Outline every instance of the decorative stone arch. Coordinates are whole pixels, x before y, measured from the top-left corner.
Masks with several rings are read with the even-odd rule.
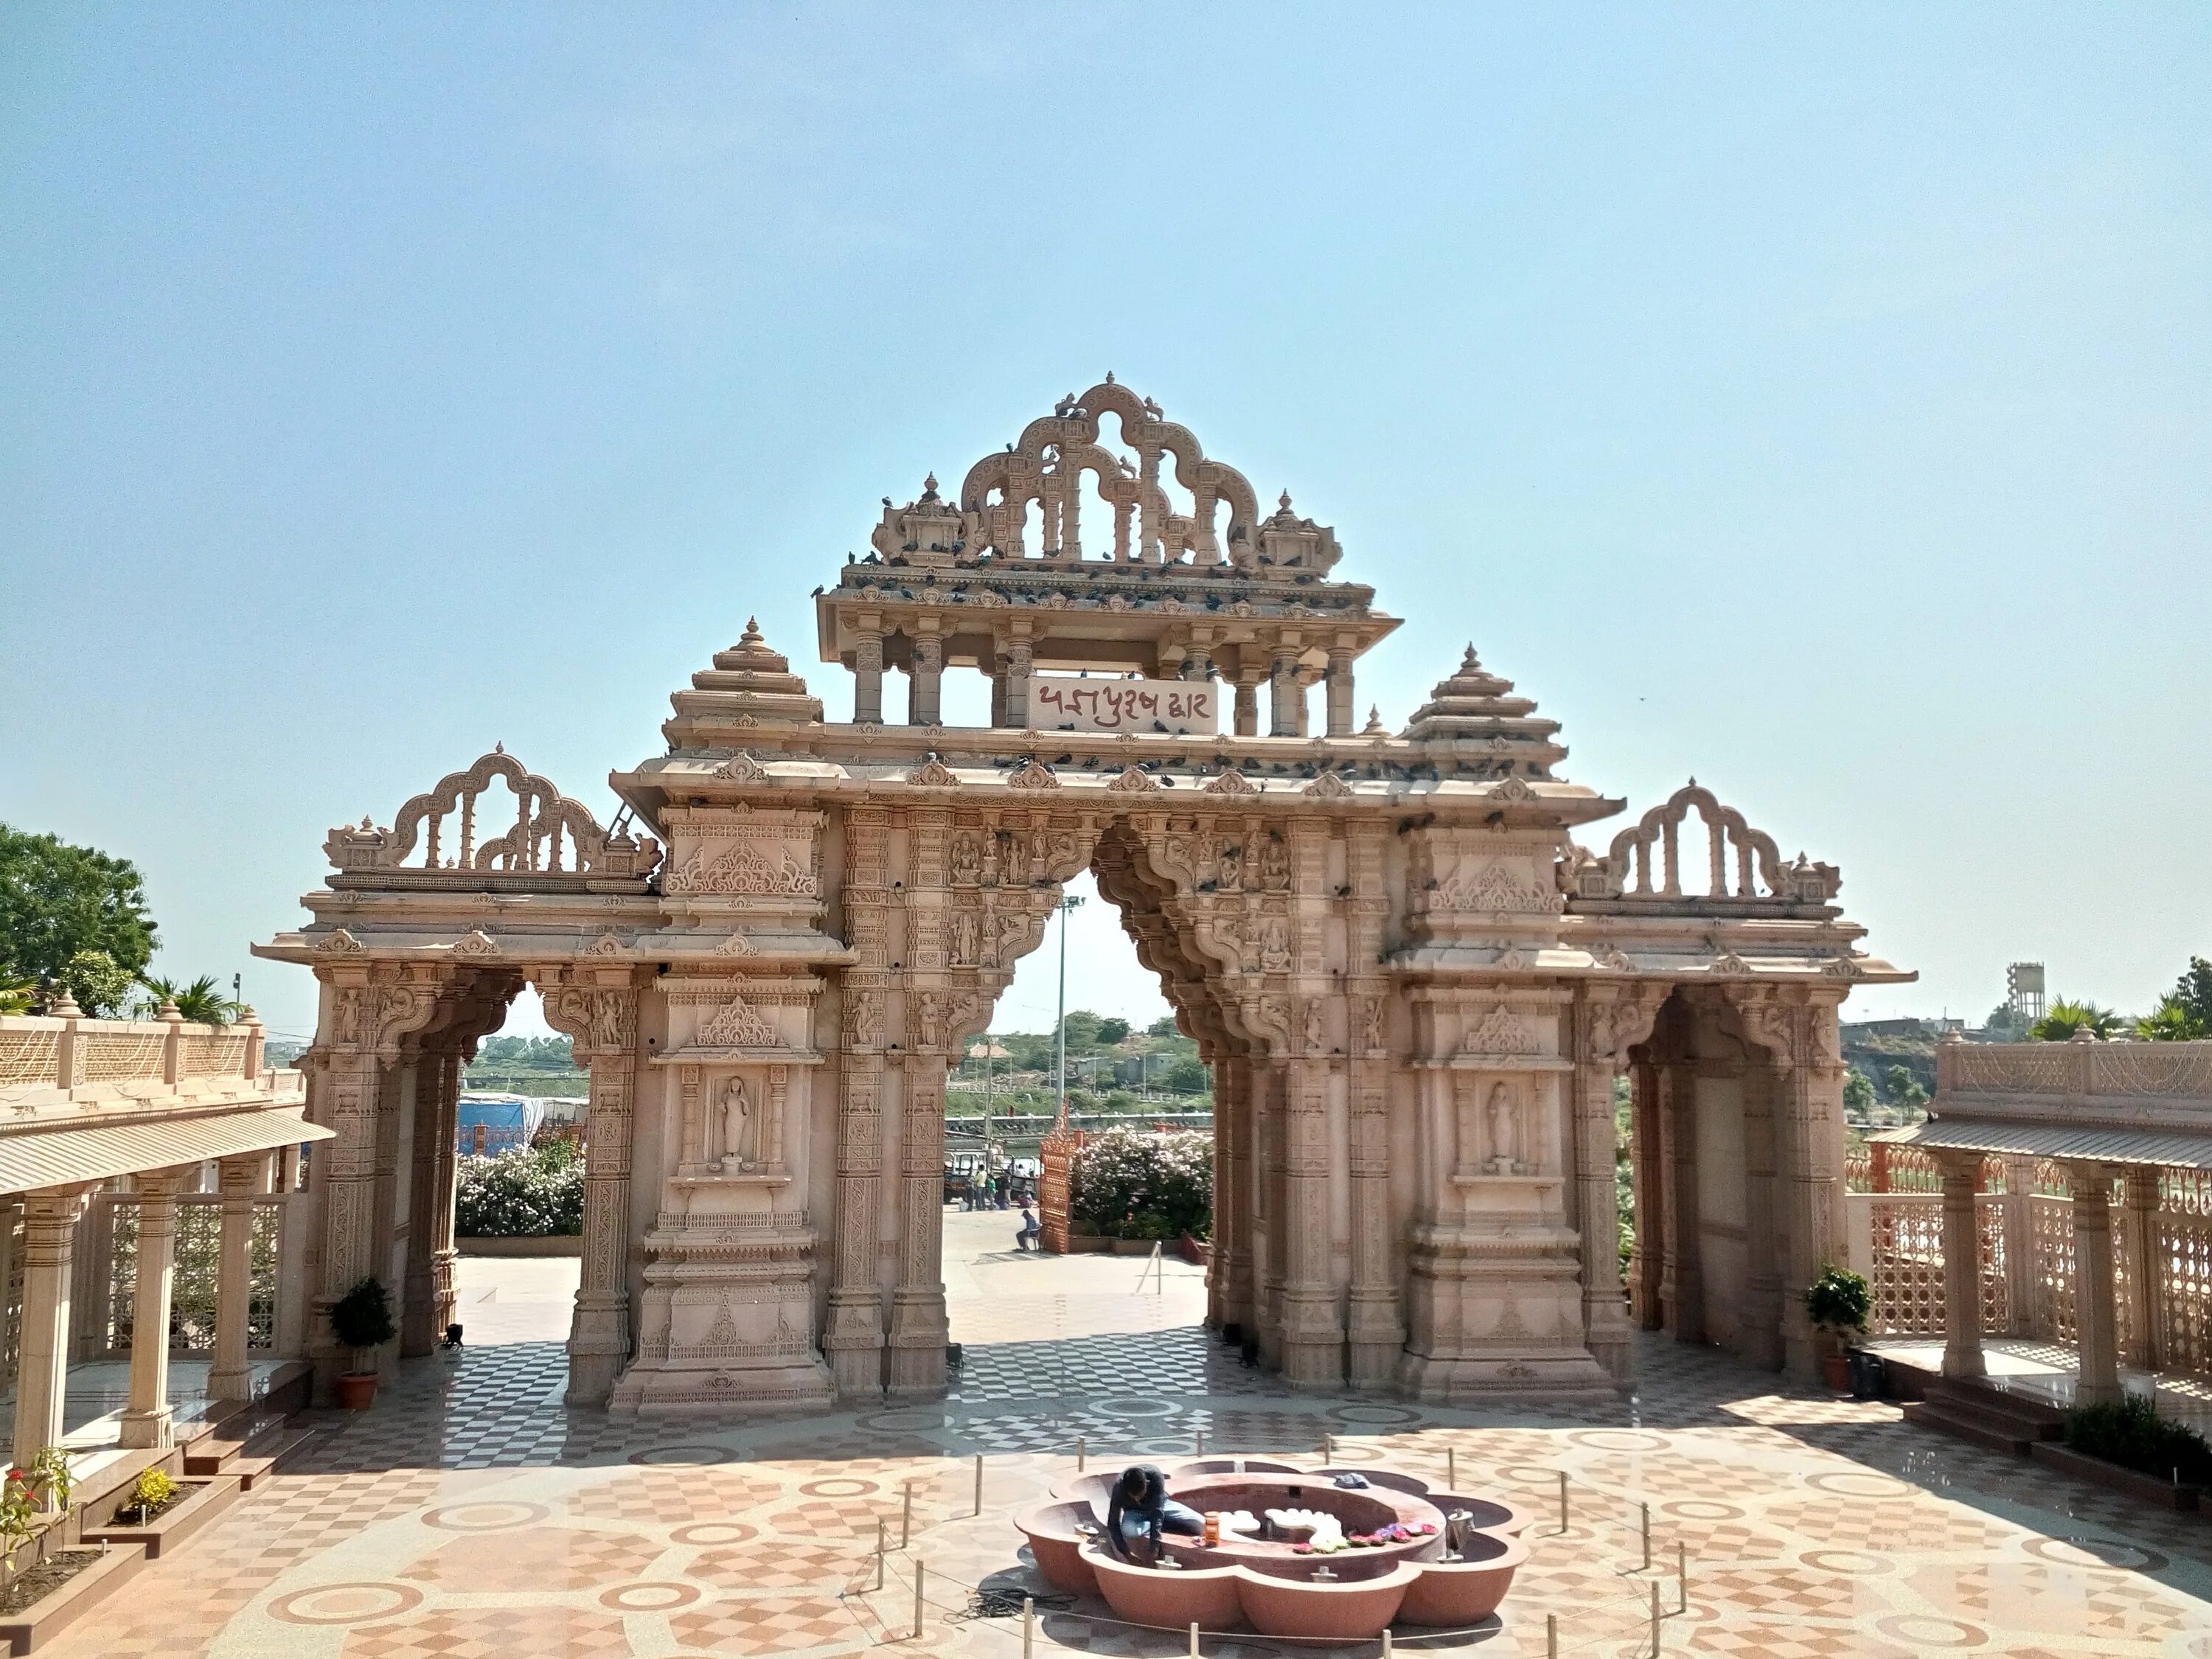
[[[855,672],[854,720],[834,721],[755,627],[692,678],[647,758],[609,779],[625,811],[612,828],[499,750],[404,805],[391,829],[334,830],[311,924],[258,949],[309,967],[325,985],[308,1109],[340,1132],[301,1215],[320,1252],[309,1285],[319,1307],[392,1241],[400,1091],[435,1102],[465,1048],[526,980],[591,1071],[585,1266],[570,1344],[570,1401],[653,1413],[806,1408],[943,1392],[946,1328],[939,1252],[945,1078],[1079,870],[1090,869],[1217,1078],[1218,1185],[1207,1316],[1299,1386],[1382,1388],[1433,1400],[1573,1396],[1626,1381],[1632,1361],[1615,1243],[1613,1085],[1627,1074],[1641,1115],[1674,1084],[1670,1006],[1751,1046],[1729,1061],[1758,1075],[1774,1123],[1782,1355],[1746,1339],[1751,1357],[1811,1365],[1791,1284],[1840,1212],[1840,1083],[1834,1008],[1853,985],[1910,977],[1860,951],[1831,866],[1782,862],[1772,840],[1692,785],[1595,854],[1575,836],[1626,805],[1559,776],[1559,726],[1469,652],[1400,732],[1350,730],[1352,662],[1395,626],[1368,588],[1333,580],[1336,533],[1282,507],[1262,523],[1248,481],[1110,379],[969,469],[958,496],[886,507],[869,554],[817,598],[822,656]],[[1105,659],[1237,676],[1237,732],[1038,731],[1029,725],[1028,675]],[[1021,518],[1062,468],[1095,466],[1106,412],[1139,459],[1110,479],[1116,557],[1045,560],[1022,545]],[[992,727],[945,727],[936,716],[934,676],[962,656],[998,676]],[[1693,811],[1717,839],[1706,894],[1685,892],[1676,838]],[[898,641],[916,687],[910,726],[881,721],[885,641]],[[410,1350],[441,1303],[434,1241],[424,1271],[409,1253]],[[1299,684],[1322,662],[1331,683],[1328,736],[1304,736]],[[521,801],[511,829],[479,836],[472,803],[502,778]],[[1253,687],[1273,681],[1276,735],[1256,736]],[[1164,509],[1163,465],[1201,507],[1182,520]]]

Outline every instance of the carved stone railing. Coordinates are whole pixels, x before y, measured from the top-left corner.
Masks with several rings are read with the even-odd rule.
[[[2212,1042],[2044,1042],[1983,1044],[1960,1042],[1937,1045],[1938,1097],[2014,1096],[2105,1097],[2212,1100]]]
[[[1571,893],[1583,898],[1671,902],[1688,899],[1710,903],[1784,901],[1825,905],[1835,899],[1841,880],[1834,866],[1808,861],[1802,853],[1795,862],[1784,864],[1772,837],[1749,826],[1742,816],[1693,781],[1615,837],[1604,858],[1579,848],[1565,875]],[[1708,842],[1703,888],[1684,886],[1681,829],[1693,809],[1706,830]]]
[[[196,1079],[235,1079],[246,1082],[268,1082],[271,1076],[262,1065],[263,1030],[258,1019],[249,1017],[239,1024],[227,1028],[171,1019],[119,1020],[73,1017],[0,1017],[0,1099],[84,1086],[182,1084]]]
[[[434,789],[409,799],[389,828],[374,827],[366,817],[359,827],[334,827],[325,842],[325,851],[337,870],[350,874],[386,870],[539,875],[586,874],[625,878],[645,876],[659,863],[659,847],[652,838],[604,830],[588,810],[497,747],[465,770],[447,775]],[[501,833],[487,835],[477,819],[478,804],[496,778],[507,781],[516,801],[516,819]]]

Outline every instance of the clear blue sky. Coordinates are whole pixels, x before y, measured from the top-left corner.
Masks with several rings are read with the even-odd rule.
[[[14,5],[0,27],[0,817],[130,855],[146,871],[170,974],[234,971],[281,1030],[309,1019],[305,975],[246,958],[245,942],[297,923],[331,823],[377,816],[497,741],[599,806],[607,771],[653,752],[667,695],[755,613],[842,715],[847,677],[811,657],[810,590],[931,467],[947,477],[1110,368],[1270,492],[1287,483],[1407,625],[1368,660],[1361,692],[1395,726],[1468,640],[1565,725],[1566,775],[1647,805],[1694,772],[1795,851],[1837,861],[1872,947],[1924,975],[1855,1010],[1985,1012],[2012,957],[2044,957],[2060,991],[2140,1007],[2212,940],[2207,526],[2212,489],[2212,9],[2142,7],[478,7]],[[1077,951],[1075,1001],[1144,1013],[1150,994],[1125,951]],[[1012,1024],[1036,1024],[1051,1000],[1048,951],[1009,994]]]

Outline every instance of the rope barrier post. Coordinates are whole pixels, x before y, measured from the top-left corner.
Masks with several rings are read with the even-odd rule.
[[[901,1546],[902,1551],[909,1547],[913,1508],[913,1484],[909,1481],[902,1485],[902,1506]],[[1647,1534],[1646,1553],[1646,1565],[1649,1565],[1648,1534]]]
[[[1650,1586],[1650,1634],[1654,1659],[1657,1659],[1661,1652],[1662,1616],[1659,1587],[1655,1580]]]
[[[1688,1606],[1686,1559],[1686,1542],[1678,1541],[1678,1568],[1679,1597],[1678,1613],[1686,1614]]]
[[[918,1641],[922,1638],[924,1626],[924,1590],[926,1571],[926,1564],[917,1558],[915,1565],[915,1638]]]
[[[1325,1433],[1322,1443],[1321,1451],[1324,1464],[1334,1462],[1333,1436]]]
[[[1189,1626],[1188,1633],[1188,1653],[1191,1659],[1200,1659],[1200,1627],[1198,1622],[1194,1620]]]
[[[1457,1489],[1455,1468],[1455,1447],[1447,1445],[1447,1487],[1449,1492],[1455,1493]]]
[[[1200,1457],[1205,1456],[1205,1437],[1204,1432],[1202,1429],[1195,1431],[1196,1455]]]
[[[1085,1437],[1079,1435],[1077,1438],[1076,1451],[1077,1474],[1080,1474],[1085,1471]]]
[[[983,1505],[984,1467],[983,1456],[979,1453],[975,1459],[974,1515],[980,1516]]]
[[[1381,1638],[1382,1659],[1390,1659],[1393,1653],[1393,1638],[1391,1629],[1386,1626],[1382,1630]]]
[[[885,1559],[887,1552],[887,1523],[879,1515],[877,1526],[876,1565],[874,1589],[879,1592],[884,1588],[885,1576]]]
[[[1033,1598],[1024,1596],[1023,1607],[1023,1659],[1033,1659],[1035,1627],[1035,1606]]]
[[[1563,1535],[1571,1529],[1569,1489],[1569,1474],[1562,1469],[1559,1473],[1560,1532]]]
[[[1651,1554],[1650,1504],[1646,1502],[1640,1504],[1641,1517],[1642,1565],[1643,1571],[1649,1571],[1652,1565]]]
[[[1558,1623],[1556,1614],[1547,1614],[1547,1659],[1559,1659]]]

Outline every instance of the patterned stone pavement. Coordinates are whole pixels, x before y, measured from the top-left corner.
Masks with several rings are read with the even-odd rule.
[[[2164,1514],[1901,1425],[1894,1408],[1796,1394],[1711,1352],[1647,1342],[1636,1396],[1572,1410],[1449,1411],[1373,1398],[1301,1395],[1250,1370],[1190,1324],[1196,1275],[1171,1268],[1165,1295],[1127,1291],[1139,1264],[1119,1260],[1006,1265],[948,1249],[948,1280],[962,1296],[954,1328],[969,1343],[962,1380],[945,1405],[793,1419],[640,1422],[563,1409],[558,1343],[526,1340],[419,1363],[363,1417],[337,1418],[294,1466],[58,1641],[59,1658],[489,1659],[489,1656],[847,1656],[874,1648],[1012,1657],[1021,1651],[1018,1619],[970,1617],[974,1586],[1042,1589],[1021,1565],[1008,1514],[1072,1468],[1079,1434],[1092,1466],[1206,1449],[1312,1456],[1330,1435],[1339,1457],[1442,1478],[1449,1448],[1462,1489],[1495,1490],[1545,1511],[1501,1621],[1445,1641],[1399,1639],[1403,1650],[1541,1655],[1547,1613],[1556,1616],[1563,1655],[1648,1654],[1650,1584],[1661,1587],[1662,1651],[1800,1659],[1960,1652],[2212,1658],[2212,1522]],[[1186,1652],[1185,1638],[1116,1626],[1100,1605],[1040,1600],[1038,1651],[1164,1656]],[[1217,1656],[1309,1651],[1249,1636],[1207,1640]],[[927,1566],[923,1635],[912,1638],[915,1562]],[[1655,1562],[1642,1571],[1638,1504],[1651,1504]],[[878,1592],[872,1553],[879,1522],[894,1547]],[[985,1458],[984,1513],[974,1515],[974,1455]],[[896,1550],[908,1486],[914,1492],[910,1547]],[[1559,1473],[1570,1476],[1568,1525],[1558,1526]],[[1675,1571],[1678,1545],[1689,1559],[1686,1604]]]

